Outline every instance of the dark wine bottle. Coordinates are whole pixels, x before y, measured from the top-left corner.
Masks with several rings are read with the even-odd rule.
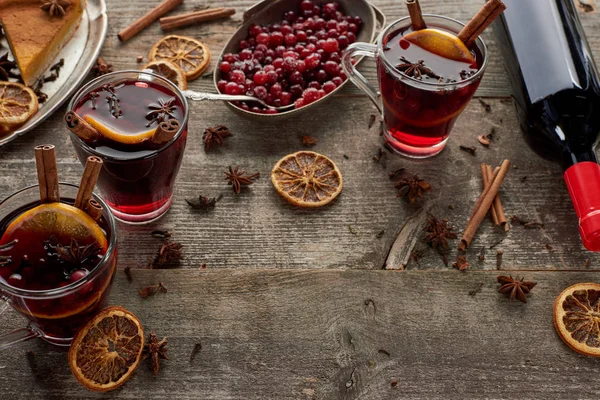
[[[572,0],[503,0],[507,8],[494,27],[497,35],[513,91],[513,95],[521,125],[532,148],[542,156],[560,155],[565,169],[564,177],[579,221],[579,230],[585,247],[592,251],[600,251],[600,168],[595,151],[596,144],[600,130],[600,78],[576,10]]]

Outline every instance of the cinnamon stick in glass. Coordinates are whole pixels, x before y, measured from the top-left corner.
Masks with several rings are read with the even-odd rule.
[[[174,16],[160,18],[161,29],[164,31],[187,26],[192,24],[216,20],[228,17],[235,14],[235,9],[231,8],[211,8],[203,10]]]
[[[491,206],[510,167],[510,160],[504,160],[498,172],[495,176],[488,188],[483,191],[478,200],[475,208],[462,236],[458,249],[458,250],[463,251],[469,246],[475,234],[484,218]]]
[[[58,175],[56,162],[55,145],[40,145],[35,147],[35,155],[40,194],[41,203],[60,202]]]
[[[484,163],[481,163],[480,167],[481,171],[483,184],[484,186],[484,190],[488,189],[490,182],[493,178],[493,173],[490,168],[490,174],[488,174],[488,165]],[[490,208],[492,219],[495,225],[498,226],[499,224],[498,218],[495,207],[492,205],[491,210]]]
[[[76,207],[85,211],[89,201],[92,197],[92,193],[94,189],[103,164],[103,160],[96,156],[91,156],[87,159],[84,171],[74,205]]]
[[[73,111],[70,111],[66,113],[64,118],[67,125],[67,127],[70,131],[81,139],[87,142],[92,142],[97,140],[101,138],[101,134],[86,121]]]
[[[507,219],[503,209],[499,193],[494,199],[492,206],[492,210],[496,213],[498,222],[500,226],[504,227],[505,231],[509,231],[509,226],[507,223]],[[493,176],[495,171],[493,171],[491,165],[486,165],[486,172],[489,179]]]
[[[155,21],[184,2],[184,0],[165,0],[146,14],[119,32],[118,37],[121,42],[126,41],[136,35]]]
[[[87,204],[84,211],[93,219],[97,221],[101,218],[103,209],[99,202],[93,199],[90,199]]]
[[[408,9],[412,24],[413,31],[415,31],[427,28],[426,24],[423,18],[421,8],[418,0],[406,0],[406,4]]]
[[[176,135],[180,128],[180,122],[174,119],[169,119],[171,120],[161,122],[157,128],[154,134],[151,139],[153,143],[159,145],[164,144],[168,142]]]
[[[468,47],[472,45],[480,34],[507,8],[501,0],[489,0],[482,8],[465,26],[458,34],[458,38]]]

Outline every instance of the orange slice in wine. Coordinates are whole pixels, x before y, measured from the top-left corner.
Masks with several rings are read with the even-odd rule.
[[[76,379],[89,390],[99,392],[105,392],[116,389],[128,380],[140,364],[144,346],[144,332],[140,320],[132,313],[121,307],[109,307],[103,310],[79,330],[74,338],[69,350],[68,359],[71,370]]]
[[[152,129],[141,133],[129,135],[120,133],[105,125],[95,119],[91,116],[87,115],[88,116],[84,116],[84,120],[90,124],[94,128],[103,136],[109,139],[119,143],[130,144],[138,144],[143,142],[152,138],[156,130],[157,129]]]
[[[472,64],[476,60],[464,43],[456,36],[448,32],[431,28],[425,29],[414,31],[403,37],[403,39],[424,49],[430,52],[451,60],[459,61]]]
[[[149,57],[151,61],[165,60],[171,62],[180,68],[185,75],[188,81],[198,78],[209,66],[211,55],[209,48],[201,42],[193,38],[189,37],[174,35],[168,35],[160,40],[152,47]]]

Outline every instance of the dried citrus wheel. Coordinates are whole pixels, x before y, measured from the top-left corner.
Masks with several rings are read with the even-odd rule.
[[[183,90],[187,90],[187,80],[185,75],[181,69],[176,65],[169,61],[163,60],[153,61],[144,66],[143,69],[150,69],[157,74],[169,80],[175,84],[179,89]]]
[[[144,334],[142,326],[138,318],[132,313],[121,307],[109,307],[103,310],[79,330],[74,338],[69,351],[68,359],[71,370],[76,379],[89,390],[100,392],[105,392],[115,389],[128,380],[140,363],[144,346]]]
[[[70,237],[76,240],[81,244],[89,244],[95,242],[101,249],[106,250],[108,245],[107,240],[100,226],[86,213],[80,209],[67,204],[55,202],[53,203],[42,204],[27,211],[20,215],[10,223],[2,237],[1,243],[11,242],[13,238],[33,234],[45,237],[49,237],[53,235]]]
[[[0,131],[9,131],[25,123],[38,109],[38,102],[37,97],[31,89],[21,84],[10,82],[0,82]]]
[[[201,42],[193,38],[175,35],[170,35],[161,39],[152,47],[149,57],[151,61],[166,60],[171,62],[178,66],[184,73],[188,81],[198,78],[207,68],[209,64],[211,55],[209,48]]]
[[[554,306],[554,324],[557,331],[562,340],[570,347],[574,350],[582,354],[593,356],[600,357],[600,284],[592,283],[580,283],[569,287],[560,294],[555,301]]]
[[[150,139],[155,133],[156,129],[152,129],[141,133],[132,135],[119,133],[114,129],[98,121],[91,116],[87,115],[83,119],[90,124],[94,128],[103,136],[107,138],[116,142],[127,144],[138,144]]]
[[[341,192],[343,185],[343,179],[340,171],[333,161],[326,157],[317,153],[308,151],[301,151],[286,156],[277,162],[271,173],[271,180],[277,192],[292,204],[302,207],[321,207],[333,201]]]
[[[415,31],[404,36],[404,39],[426,50],[445,58],[453,60],[460,61],[467,63],[473,63],[475,59],[464,43],[456,36],[448,32],[436,29],[429,28]]]

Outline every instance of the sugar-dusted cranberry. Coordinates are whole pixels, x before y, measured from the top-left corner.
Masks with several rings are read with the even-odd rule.
[[[349,29],[349,23],[346,21],[342,21],[337,24],[337,31],[340,33],[344,33],[348,31]]]
[[[251,94],[253,90],[256,85],[254,81],[251,79],[246,79],[244,84],[246,92],[249,92],[251,96]]]
[[[341,60],[341,57],[339,53],[331,53],[330,55],[329,53],[328,61],[332,61],[338,64],[340,64]]]
[[[315,44],[317,43],[319,39],[314,35],[309,35],[309,37],[307,39],[308,43],[311,44]]]
[[[266,88],[263,86],[256,86],[253,91],[254,91],[254,96],[262,100],[264,100],[266,97],[268,93]]]
[[[267,33],[263,33],[265,32],[258,34],[256,38],[257,43],[268,45],[270,42],[270,35]]]
[[[244,49],[246,49],[250,47],[249,42],[245,40],[241,40],[239,43],[238,47],[243,50]]]
[[[281,27],[281,33],[285,36],[290,35],[288,34],[293,34],[294,30],[292,26],[286,25]]]
[[[221,72],[227,73],[231,71],[231,65],[229,62],[225,61],[223,61],[222,63],[221,61],[219,68]]]
[[[319,97],[318,90],[314,88],[307,88],[303,93],[303,98],[305,102],[305,104],[308,104],[318,100]]]
[[[326,93],[323,89],[319,89],[318,92],[318,97],[319,99],[325,96],[326,94]]]
[[[296,33],[296,36],[297,42],[302,43],[308,42],[307,41],[308,36],[306,32],[302,30],[298,30]]]
[[[335,29],[331,29],[327,31],[328,38],[330,38],[337,39],[339,36],[339,32]]]
[[[237,83],[233,82],[228,82],[225,87],[225,93],[229,95],[238,95],[242,93],[243,92],[239,90],[239,86]]]
[[[328,81],[323,84],[322,88],[326,93],[330,93],[336,89],[337,87],[337,85],[331,81]]]
[[[258,36],[258,35],[263,32],[262,27],[254,24],[249,27],[249,34],[254,37]]]
[[[257,44],[257,42],[255,38],[250,38],[246,41],[248,41],[249,47],[250,48],[254,48]]]
[[[354,23],[348,23],[348,26],[347,31],[350,32],[355,33],[355,35],[358,31],[358,26]]]
[[[272,32],[281,31],[281,25],[279,23],[275,23],[275,24],[270,25],[268,29],[269,29],[269,32]]]
[[[316,80],[320,82],[325,82],[327,79],[328,81],[328,75],[326,71],[322,69],[316,72],[316,77],[315,75]]]
[[[318,53],[314,53],[310,55],[304,60],[306,65],[307,69],[311,70],[314,69],[318,67],[320,63],[321,57]]]
[[[348,47],[349,43],[349,41],[348,36],[344,35],[341,35],[337,38],[340,49],[344,49]]]
[[[257,62],[259,63],[264,61],[266,57],[264,52],[259,50],[255,50],[253,54],[253,59]]]
[[[286,106],[290,104],[292,100],[292,95],[288,92],[283,91],[280,95],[279,98],[279,99],[281,102],[281,106]]]
[[[298,53],[294,50],[289,50],[283,53],[283,58],[294,58],[292,59],[297,60],[300,58]]]
[[[337,86],[339,86],[343,83],[343,79],[341,77],[337,76],[338,77],[334,77],[331,81]]]
[[[322,9],[323,13],[328,16],[335,16],[335,12],[338,11],[339,5],[336,4],[338,3],[328,3],[324,5]]]
[[[297,71],[296,71],[289,75],[289,82],[293,85],[300,84],[303,82],[304,78],[303,74],[301,72]]]
[[[271,115],[276,114],[278,114],[278,110],[273,108],[269,108],[263,111],[265,112],[263,113]]]
[[[285,36],[285,44],[288,46],[294,46],[298,41],[297,36],[293,34],[290,33]]]
[[[330,53],[337,52],[339,49],[339,44],[337,40],[332,38],[328,38],[322,47],[326,52]]]
[[[263,85],[267,82],[268,78],[267,73],[263,71],[258,71],[254,74],[253,78],[254,82],[258,85]]]
[[[299,98],[295,101],[294,106],[297,109],[303,107],[305,104],[305,102],[303,98]]]
[[[249,111],[250,109],[250,107],[244,102],[243,102],[239,104],[239,107],[246,111]]]
[[[284,53],[288,50],[283,46],[277,46],[275,50],[277,57],[278,57],[282,58]]]
[[[280,57],[280,58],[275,59],[272,64],[276,70],[277,69],[282,68],[284,60],[284,59]]]
[[[230,53],[228,53],[223,56],[223,60],[227,62],[232,63],[236,61],[236,57],[232,54]]]
[[[7,283],[11,286],[18,288],[24,288],[26,283],[21,275],[17,273],[12,273],[7,280]]]
[[[303,91],[303,87],[299,84],[295,84],[297,85],[292,85],[289,90],[289,91],[293,98],[297,98],[302,96]]]
[[[343,81],[345,81],[347,79],[347,75],[342,71],[340,71],[339,76],[342,80]]]
[[[327,30],[328,30],[332,29],[337,31],[338,25],[337,21],[333,20],[328,20],[330,21],[327,21],[325,26]]]
[[[340,67],[338,63],[330,60],[330,61],[325,62],[324,67],[325,72],[329,75],[333,77],[334,76],[338,76],[340,71]]]
[[[282,32],[274,32],[270,34],[270,39],[268,43],[271,47],[276,47],[282,45],[284,42],[284,36]]]
[[[244,82],[246,78],[244,72],[243,72],[239,70],[231,71],[231,72],[229,76],[231,82],[239,83],[243,83]]]
[[[313,88],[319,90],[317,89],[321,89],[321,84],[319,82],[315,81],[311,81],[308,85],[309,88]]]
[[[348,38],[349,43],[351,44],[355,42],[356,42],[356,34],[355,34],[352,32],[347,32],[346,35]]]
[[[283,90],[282,89],[281,85],[278,83],[277,83],[270,87],[270,94],[275,98],[279,98]]]
[[[293,22],[296,19],[297,15],[294,11],[289,11],[284,14],[284,19],[289,22]]]
[[[306,64],[304,60],[298,60],[296,64],[296,70],[301,73],[304,73],[306,70],[307,69]]]
[[[327,31],[325,30],[321,30],[316,33],[316,37],[320,40],[324,40],[328,39]]]
[[[300,4],[300,10],[304,11],[308,10],[312,10],[314,6],[313,2],[308,0],[303,0]]]
[[[315,25],[314,29],[318,31],[324,29],[326,26],[326,21],[322,18],[316,18],[315,21]]]
[[[249,49],[244,49],[239,53],[240,59],[244,60],[248,60],[252,59],[253,55],[253,52]]]

